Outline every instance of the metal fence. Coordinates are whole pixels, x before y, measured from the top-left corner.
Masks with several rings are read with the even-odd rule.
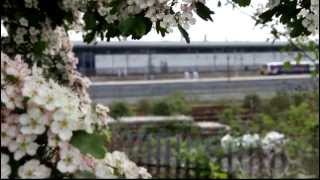
[[[118,150],[127,153],[128,157],[139,165],[145,167],[156,178],[209,178],[209,173],[205,176],[201,175],[201,172],[208,171],[207,167],[202,167],[197,160],[191,160],[182,156],[185,151],[192,151],[196,149],[200,146],[204,148],[204,152],[209,156],[211,161],[216,163],[222,169],[220,170],[227,174],[229,178],[241,178],[241,176],[249,177],[270,178],[279,177],[285,171],[288,166],[287,156],[282,152],[271,152],[267,154],[260,150],[249,149],[245,151],[241,151],[236,153],[221,153],[219,137],[205,137],[200,134],[186,133],[170,133],[161,131],[153,132],[149,132],[145,131],[137,132],[114,131],[112,141],[109,145],[109,151]]]

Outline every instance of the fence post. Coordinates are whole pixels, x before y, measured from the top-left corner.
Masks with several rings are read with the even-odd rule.
[[[230,174],[232,179],[233,177],[233,155],[231,149],[228,151],[227,157],[228,167],[228,174]]]
[[[276,157],[274,153],[272,153],[270,165],[270,178],[273,178],[274,176],[275,161],[275,157]]]
[[[126,152],[128,152],[128,156],[132,158],[133,158],[132,153],[134,146],[135,146],[134,141],[133,133],[128,133],[127,135],[125,147],[126,147]]]
[[[262,152],[263,153],[261,149],[260,148],[258,153],[260,154],[258,154],[259,162],[259,168],[258,166],[259,170],[259,174],[262,178],[263,175],[261,174],[263,174],[264,160],[262,156],[263,156]]]
[[[190,178],[190,163],[189,159],[186,159],[185,166],[185,178]],[[191,144],[190,145],[191,141],[190,136],[187,138],[186,137],[187,145],[188,150],[190,150]]]
[[[170,140],[168,137],[166,140],[165,149],[166,147],[165,154],[165,158],[166,164],[165,162],[166,168],[166,177],[168,178],[172,177],[170,176],[171,172],[170,170],[171,170],[170,155],[171,155],[170,150],[171,150],[170,147]]]
[[[178,179],[180,176],[180,164],[181,166],[180,157],[180,137],[178,136],[176,136],[176,154],[177,152],[176,157],[176,178]]]
[[[252,170],[253,172],[253,160],[254,156],[253,155],[253,150],[251,146],[249,149],[249,175],[251,178],[253,174]]]
[[[158,132],[156,138],[157,143],[156,144],[156,165],[157,169],[156,170],[156,176],[159,177],[160,177],[161,161],[161,141],[160,132]]]
[[[138,156],[137,163],[140,164],[142,163],[143,151],[143,145],[142,141],[143,143],[144,134],[140,133],[138,135],[137,153]]]
[[[147,135],[147,168],[150,172],[151,168],[151,167],[152,161],[151,163],[152,151],[152,147],[151,142],[152,138],[152,134],[148,134],[150,135]]]

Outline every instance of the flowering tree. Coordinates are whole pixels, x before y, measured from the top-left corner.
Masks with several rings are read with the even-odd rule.
[[[294,1],[286,0],[269,0],[267,5],[265,9],[261,9],[257,11],[257,24],[266,25],[272,29],[271,32],[276,39],[283,37],[289,42],[288,50],[294,49],[299,50],[297,55],[295,59],[298,63],[304,56],[315,63],[319,62],[319,0],[292,0]],[[312,74],[317,75],[320,73],[317,71],[313,71]]]
[[[93,42],[97,38],[110,40],[111,38],[123,36],[139,39],[154,29],[163,36],[171,32],[173,28],[178,28],[187,41],[190,41],[186,29],[195,22],[194,13],[206,21],[212,20],[213,11],[206,6],[205,0],[57,0],[53,1],[45,0],[4,0],[1,4],[1,21],[9,35],[1,38],[1,178],[16,178],[80,177],[111,178],[117,177],[132,178],[151,178],[144,168],[138,167],[121,152],[109,152],[105,149],[106,131],[108,120],[108,108],[101,105],[93,105],[87,92],[89,80],[76,71],[77,59],[72,52],[72,45],[69,40],[68,30],[78,30],[83,32],[85,42]],[[302,13],[293,25],[300,31],[293,29],[293,35],[311,34],[314,29],[318,29],[318,25],[313,28],[304,27],[309,24],[301,20],[310,21],[310,14]],[[271,17],[280,13],[284,17],[291,17],[293,14],[285,14],[286,9],[272,7],[272,15],[261,15],[262,23],[266,23]],[[319,14],[311,9],[310,1],[306,0],[306,5],[299,7],[297,14],[304,9],[319,18]],[[250,0],[232,0],[241,6],[250,5]],[[276,7],[294,2],[296,6],[298,1],[281,1]],[[291,26],[291,20],[281,22]]]

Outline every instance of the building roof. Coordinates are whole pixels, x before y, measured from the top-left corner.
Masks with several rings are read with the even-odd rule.
[[[277,42],[273,43],[269,42],[247,42],[243,41],[225,42],[203,42],[199,41],[191,42],[190,44],[183,42],[163,41],[159,42],[145,41],[128,41],[114,42],[116,41],[108,42],[99,42],[95,44],[91,44],[89,45],[85,43],[78,41],[73,42],[73,44],[77,47],[130,47],[142,47],[146,46],[157,47],[208,47],[212,46],[217,47],[222,46],[220,47],[233,46],[245,46],[243,47],[250,46],[283,46],[289,44],[285,42]]]
[[[90,44],[90,45],[80,42],[74,42],[74,50],[76,53],[87,52],[91,52],[97,54],[119,54],[132,53],[136,54],[157,53],[164,53],[168,54],[173,53],[202,53],[225,52],[263,52],[278,51],[288,44],[284,42],[273,43],[267,42],[192,42],[188,44],[184,42],[154,42],[132,41],[127,41],[125,42],[100,42],[96,44]]]

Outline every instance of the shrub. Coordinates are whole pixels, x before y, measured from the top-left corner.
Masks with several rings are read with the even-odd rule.
[[[254,112],[260,112],[262,109],[262,102],[260,98],[257,94],[248,94],[250,95],[246,95],[243,101],[242,107],[250,110]]]
[[[232,130],[232,133],[239,134],[243,133],[246,129],[241,126],[244,124],[242,124],[240,116],[240,112],[239,108],[235,107],[230,107],[232,108],[228,108],[225,110],[223,112],[220,116],[219,118],[220,122],[224,123],[230,126]]]
[[[297,106],[304,102],[306,99],[306,97],[309,95],[306,93],[299,92],[297,93],[292,94],[293,102],[294,105]]]
[[[153,110],[152,111],[154,115],[163,116],[167,116],[172,115],[172,110],[170,105],[167,101],[163,100],[159,100],[161,101],[156,102],[153,107]]]
[[[167,97],[166,100],[169,104],[171,108],[172,113],[175,114],[187,114],[189,113],[191,108],[184,94],[182,93],[177,92]]]
[[[271,98],[264,108],[266,112],[272,116],[274,118],[278,117],[280,113],[281,113],[287,110],[290,106],[291,105],[290,96],[287,92],[277,92],[275,96]]]
[[[167,116],[180,114],[179,115],[185,114],[189,114],[191,109],[191,107],[183,94],[179,93],[175,93],[155,103],[152,111],[154,115],[162,115]]]
[[[182,141],[181,143],[180,152],[178,153],[176,152],[180,159],[187,161],[192,162],[196,164],[196,168],[194,169],[194,173],[197,174],[198,178],[203,179],[203,178],[208,179],[208,178],[213,179],[226,179],[231,178],[231,174],[223,170],[219,163],[211,159],[210,155],[208,153],[204,144],[200,142],[200,144],[196,143],[193,143],[193,146],[189,146],[191,145],[186,141]]]
[[[131,116],[133,114],[131,110],[130,109],[128,104],[123,102],[117,102],[113,103],[110,107],[110,116],[114,118],[117,118],[125,116]]]
[[[147,115],[152,114],[152,104],[149,100],[143,99],[144,100],[140,100],[137,104],[137,109],[136,107],[137,114],[142,115]]]

